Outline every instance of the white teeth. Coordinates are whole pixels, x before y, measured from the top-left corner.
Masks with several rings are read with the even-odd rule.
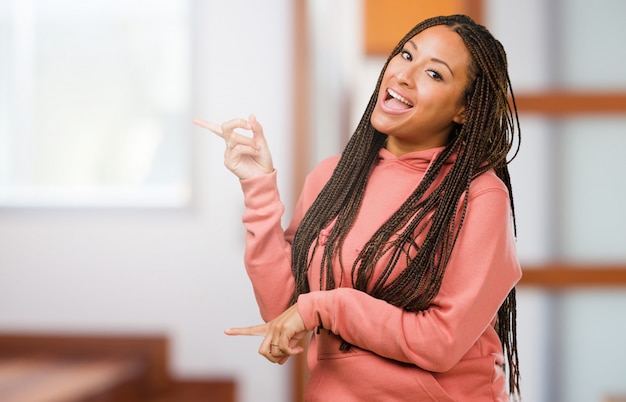
[[[393,90],[389,89],[388,88],[388,93],[394,98],[411,107],[413,106],[413,104],[407,100],[407,99],[396,93]]]

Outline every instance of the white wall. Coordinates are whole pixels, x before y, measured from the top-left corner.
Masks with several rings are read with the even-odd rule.
[[[222,167],[223,141],[193,126],[190,121],[188,131],[179,134],[193,136],[194,205],[182,210],[66,210],[62,209],[0,210],[0,331],[23,331],[101,333],[166,333],[172,341],[172,371],[179,376],[234,376],[239,382],[240,401],[282,401],[288,398],[288,367],[273,366],[257,354],[258,338],[227,338],[222,331],[226,328],[260,323],[260,317],[242,264],[243,228],[240,222],[242,203],[237,179]],[[291,92],[291,2],[287,0],[256,1],[252,0],[197,0],[194,4],[194,65],[193,78],[194,100],[190,116],[219,121],[255,113],[263,125],[274,155],[284,200],[290,206]]]

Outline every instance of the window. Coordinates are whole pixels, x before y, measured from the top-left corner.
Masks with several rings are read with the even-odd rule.
[[[187,202],[190,194],[189,163],[190,53],[191,35],[189,2],[177,0],[119,0],[97,1],[65,0],[0,0],[0,172],[0,206],[181,206]]]
[[[625,194],[622,184],[625,164],[620,152],[626,145],[626,81],[624,52],[619,51],[626,30],[620,20],[626,9],[626,3],[615,0],[551,2],[536,0],[516,3],[486,0],[489,26],[509,51],[512,79],[521,110],[523,136],[522,159],[514,161],[512,173],[517,205],[520,238],[527,238],[518,243],[526,278],[538,277],[544,272],[543,278],[555,277],[562,271],[571,271],[558,276],[560,281],[573,277],[600,278],[594,272],[614,272],[608,278],[624,278],[626,257],[622,229],[625,222],[621,200]],[[523,356],[523,384],[530,392],[523,393],[525,400],[579,402],[609,400],[610,395],[620,399],[625,394],[623,341],[626,328],[618,318],[626,305],[623,280],[613,283],[606,279],[593,284],[581,282],[574,287],[561,286],[557,291],[520,288],[518,305],[520,352]]]

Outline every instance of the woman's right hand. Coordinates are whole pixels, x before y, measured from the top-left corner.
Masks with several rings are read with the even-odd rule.
[[[225,140],[226,144],[226,148],[224,156],[224,165],[241,180],[273,172],[274,170],[272,158],[264,136],[262,126],[259,124],[254,115],[250,115],[249,119],[237,118],[226,122],[221,125],[199,119],[194,119],[193,123],[216,134]],[[252,132],[252,136],[250,137],[235,131],[237,129],[248,130]]]

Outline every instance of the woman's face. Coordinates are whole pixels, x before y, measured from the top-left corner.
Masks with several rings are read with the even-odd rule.
[[[468,82],[468,73],[471,57],[460,36],[448,27],[441,25],[428,28],[410,39],[405,45],[402,51],[391,59],[383,76],[377,102],[371,117],[371,123],[377,130],[388,135],[387,149],[399,156],[405,153],[445,145],[455,123],[464,124],[465,108],[464,92]]]

